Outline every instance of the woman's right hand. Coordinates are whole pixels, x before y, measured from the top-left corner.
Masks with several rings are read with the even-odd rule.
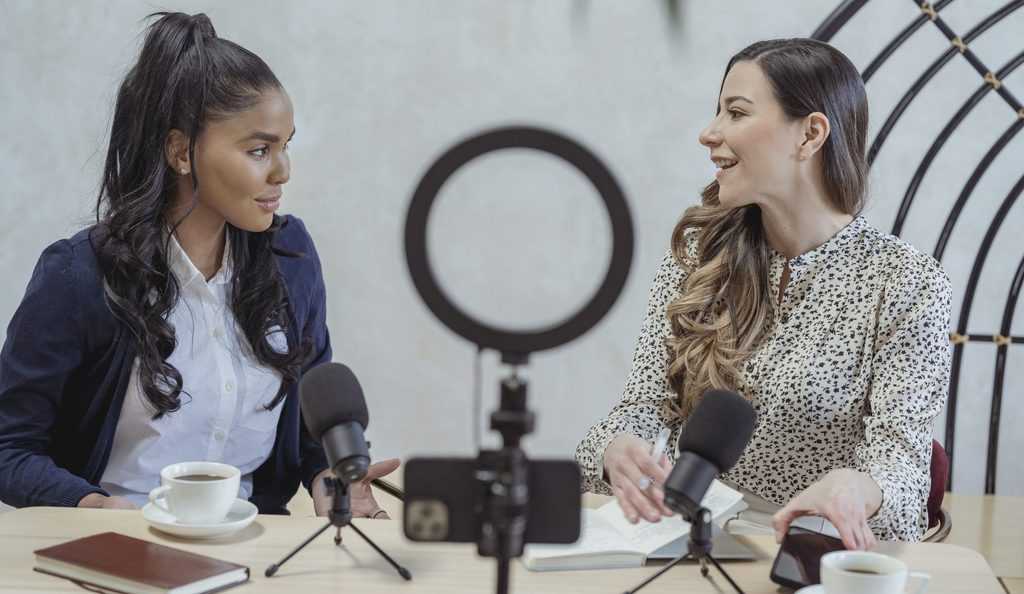
[[[117,496],[106,496],[100,493],[91,493],[83,498],[78,502],[77,507],[84,508],[121,509],[138,509],[136,505],[129,500],[125,498]]]
[[[633,435],[623,434],[614,438],[609,444],[604,453],[603,464],[614,494],[628,521],[635,524],[641,516],[649,522],[658,522],[662,516],[670,516],[674,513],[663,504],[664,493],[662,487],[671,469],[668,457],[664,454],[660,454],[660,459],[656,461],[651,453],[651,444]],[[648,486],[642,490],[643,485],[649,482]]]

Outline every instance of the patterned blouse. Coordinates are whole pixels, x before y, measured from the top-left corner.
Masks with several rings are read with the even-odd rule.
[[[868,473],[882,489],[882,506],[868,522],[878,539],[919,541],[926,530],[933,421],[945,404],[949,381],[951,352],[948,335],[951,305],[951,285],[939,263],[899,239],[879,232],[859,216],[824,244],[789,261],[790,279],[779,304],[773,300],[771,317],[762,343],[741,368],[737,391],[750,399],[758,416],[753,436],[738,463],[722,477],[774,504],[782,505],[832,469],[851,468]],[[672,429],[671,443],[675,444],[685,424],[664,405],[666,400],[678,398],[667,382],[669,324],[665,307],[678,296],[686,273],[668,252],[652,285],[648,307],[622,400],[607,417],[592,427],[577,448],[576,457],[583,470],[585,490],[609,494],[611,488],[603,479],[603,453],[613,437],[626,432],[651,442],[664,425]],[[787,258],[770,249],[770,286],[778,288]],[[697,236],[691,232],[688,250],[695,257]]]

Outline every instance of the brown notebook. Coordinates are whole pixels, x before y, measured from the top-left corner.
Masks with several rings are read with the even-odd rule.
[[[37,571],[65,578],[84,586],[98,587],[108,591],[130,594],[142,593],[179,594],[201,594],[220,590],[248,581],[249,567],[223,561],[111,532],[105,532],[35,551]]]

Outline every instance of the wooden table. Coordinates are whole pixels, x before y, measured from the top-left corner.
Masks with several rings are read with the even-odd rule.
[[[952,531],[944,542],[963,546],[979,552],[987,559],[995,574],[1002,578],[1024,580],[1024,497],[989,495],[960,495],[947,493],[942,506],[950,512],[952,520]],[[1024,592],[1019,582],[1017,591]]]
[[[326,533],[287,563],[275,578],[263,578],[263,571],[324,523],[318,518],[262,516],[242,532],[218,541],[189,541],[168,536],[149,528],[139,512],[65,508],[27,508],[0,515],[0,592],[36,593],[41,592],[83,592],[69,582],[32,571],[35,559],[31,551],[71,539],[109,530],[250,566],[253,580],[238,592],[292,592],[429,593],[488,592],[494,589],[495,561],[478,558],[472,545],[414,544],[403,539],[398,521],[356,520],[357,525],[415,575],[412,582],[401,581],[392,568],[353,532],[346,531],[343,547],[336,547]],[[914,570],[930,572],[934,577],[928,594],[999,594],[1003,591],[981,554],[950,544],[893,544],[885,551],[904,559]],[[512,564],[512,591],[531,594],[620,593],[652,573],[652,567],[624,570],[534,573],[526,570],[517,561]],[[757,562],[726,562],[727,569],[749,594],[776,594],[781,590],[767,578],[776,546],[770,537],[751,537],[746,540],[762,557]],[[676,568],[645,590],[647,594],[689,592],[693,593],[727,591],[728,585],[715,575],[715,585],[701,578],[695,565],[689,564]]]
[[[951,513],[953,529],[944,542],[966,547],[979,552],[983,555],[1010,594],[1024,594],[1024,497],[992,495],[961,495],[947,493],[944,498],[943,507]]]

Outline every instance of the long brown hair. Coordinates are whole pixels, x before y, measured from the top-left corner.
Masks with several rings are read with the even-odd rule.
[[[673,358],[668,369],[669,383],[680,399],[672,404],[673,413],[686,418],[707,389],[736,389],[740,364],[759,346],[772,306],[772,291],[768,284],[769,252],[761,221],[761,210],[755,205],[725,209],[719,202],[719,186],[716,180],[703,190],[701,204],[687,209],[672,233],[672,250],[677,263],[689,272],[679,297],[667,307],[672,332],[667,344]],[[868,117],[868,105],[863,82],[856,68],[843,54],[828,44],[808,39],[781,39],[754,43],[731,58],[722,80],[738,61],[750,61],[760,66],[785,114],[789,119],[798,119],[819,111],[829,119],[831,131],[822,149],[823,175],[826,192],[834,207],[847,214],[858,214],[863,207],[867,178],[865,152]],[[687,244],[695,237],[698,247],[695,259]]]

